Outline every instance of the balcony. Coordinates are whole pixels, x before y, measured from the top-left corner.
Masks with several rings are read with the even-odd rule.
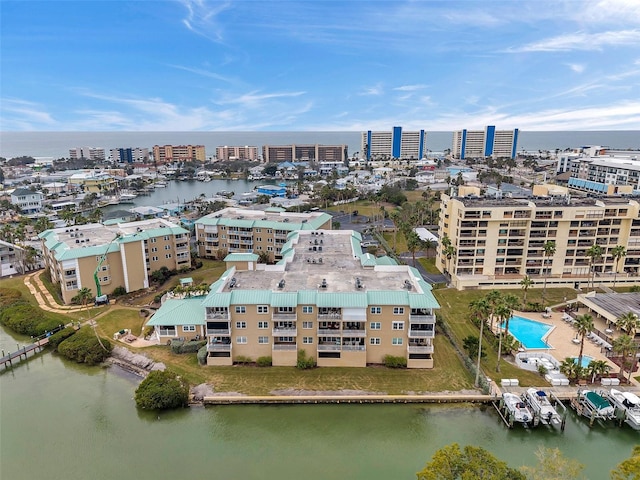
[[[206,320],[229,320],[229,316],[228,313],[207,313],[206,316]]]
[[[415,346],[409,345],[407,348],[408,353],[411,354],[430,354],[434,353],[434,347],[433,345],[423,346]]]
[[[408,337],[411,338],[433,338],[435,335],[435,331],[434,329],[430,330],[409,329],[408,333]]]
[[[410,324],[414,323],[435,324],[436,320],[436,319],[435,315],[410,314],[409,318]]]
[[[331,344],[318,344],[317,349],[319,351],[340,351],[341,349],[341,345]]]
[[[319,321],[338,321],[342,319],[342,314],[339,312],[334,312],[330,313],[318,313],[317,317]]]
[[[272,315],[272,320],[275,321],[288,321],[292,322],[297,320],[297,314],[295,313],[281,313],[283,312],[278,313],[274,312]]]
[[[206,335],[210,336],[213,335],[224,335],[228,336],[231,334],[229,328],[225,329],[211,329],[207,328],[206,331]]]
[[[339,328],[333,329],[325,329],[319,328],[316,333],[320,336],[337,336],[341,335],[341,331]]]
[[[344,336],[356,337],[360,338],[366,336],[366,330],[362,329],[345,329],[340,332]]]
[[[297,336],[297,328],[295,327],[276,327],[272,329],[272,335],[275,336]]]
[[[210,352],[230,352],[232,348],[232,344],[214,343],[209,343],[207,346],[207,351]]]
[[[343,345],[342,347],[342,351],[366,351],[366,347],[363,345]]]
[[[281,351],[293,351],[297,350],[297,344],[273,344],[272,350]]]

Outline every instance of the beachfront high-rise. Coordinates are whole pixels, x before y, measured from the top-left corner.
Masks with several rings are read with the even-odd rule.
[[[413,159],[418,160],[423,158],[427,154],[426,139],[426,134],[425,130],[415,131],[403,131],[401,126],[396,126],[390,131],[370,131],[362,132],[361,146],[360,155],[368,160],[383,159]]]
[[[254,161],[258,160],[258,146],[218,146],[216,149],[216,158],[218,161],[239,160],[243,160]]]
[[[488,126],[483,130],[469,130],[465,129],[453,132],[452,154],[454,158],[462,159],[469,158],[481,158],[490,157],[499,158],[504,157],[511,158],[515,158],[517,153],[518,129],[510,130],[496,130],[495,126]]]
[[[166,145],[162,146],[156,145],[153,148],[153,155],[154,161],[160,164],[176,161],[194,161],[205,162],[205,147],[202,145]]]
[[[111,149],[110,153],[110,157],[112,161],[119,163],[140,163],[147,162],[150,156],[148,148],[136,147],[126,147],[122,148],[115,148]]]
[[[69,150],[69,159],[76,160],[83,159],[95,161],[105,161],[105,152],[104,148],[92,147],[76,147]]]
[[[348,149],[347,145],[294,144],[290,145],[263,145],[262,149],[263,161],[267,163],[272,163],[310,161],[332,161],[345,162],[348,156]]]

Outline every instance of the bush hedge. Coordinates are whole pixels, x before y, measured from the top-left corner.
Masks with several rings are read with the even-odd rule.
[[[200,365],[206,365],[207,361],[207,358],[208,354],[206,345],[205,345],[198,350],[197,354],[197,358]]]
[[[61,330],[50,336],[48,344],[56,351],[61,342],[68,338],[76,333],[76,330],[72,327],[67,327]]]
[[[59,321],[48,316],[38,308],[21,299],[7,305],[3,305],[0,314],[0,323],[18,333],[31,336],[38,336],[59,326]],[[4,300],[9,300],[6,296]]]
[[[166,371],[152,371],[140,384],[136,390],[135,395],[136,405],[140,408],[154,410],[170,409],[183,407],[188,405],[189,386],[180,376],[168,370]]]
[[[267,367],[272,365],[272,357],[270,356],[262,356],[257,359],[256,364],[259,367]]]
[[[193,341],[171,340],[171,349],[172,353],[177,354],[197,353],[203,346],[206,346],[207,341]]]
[[[238,356],[234,359],[234,363],[236,364],[245,365],[253,363],[253,361],[250,357],[244,356]]]
[[[76,334],[66,339],[59,344],[57,349],[59,354],[68,359],[73,360],[79,363],[84,363],[90,365],[95,365],[101,363],[109,357],[112,347],[109,342],[103,340],[102,346],[90,327],[82,327]]]
[[[391,368],[407,368],[407,358],[400,356],[384,355],[383,361],[386,367]]]
[[[305,350],[299,350],[297,356],[297,369],[310,369],[315,367],[315,361],[313,357],[307,357]]]

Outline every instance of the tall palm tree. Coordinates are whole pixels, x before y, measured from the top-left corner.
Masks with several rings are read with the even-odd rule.
[[[621,365],[621,373],[624,377],[624,372],[627,371],[627,365],[629,374],[628,378],[629,382],[634,368],[636,360],[635,353],[638,347],[631,336],[625,334],[617,338],[612,344],[612,348],[615,353],[620,354],[622,358]]]
[[[444,249],[443,253],[447,260],[447,270],[449,274],[450,280],[452,276],[451,271],[451,260],[457,255],[457,251],[455,247],[453,245],[449,245]]]
[[[561,363],[559,368],[560,372],[568,378],[577,378],[579,374],[579,367],[574,358],[566,357]]]
[[[423,241],[424,248],[426,249],[427,253],[427,257],[429,256],[429,252],[430,250],[434,250],[437,248],[437,244],[434,240],[428,239]]]
[[[416,232],[412,230],[409,234],[406,239],[407,244],[407,248],[412,254],[413,268],[416,264],[415,255],[416,251],[420,249],[421,245],[421,241],[420,238]]]
[[[586,255],[590,260],[591,282],[591,288],[594,289],[595,270],[594,265],[596,261],[602,258],[603,251],[601,245],[594,244],[586,250]]]
[[[616,321],[616,325],[622,330],[626,331],[628,335],[634,338],[637,331],[640,327],[640,321],[639,316],[631,312],[627,312],[619,317]]]
[[[499,290],[491,290],[485,297],[489,303],[491,308],[490,311],[490,328],[493,329],[493,324],[495,312],[497,307],[501,301],[502,295]]]
[[[498,326],[499,330],[499,336],[498,357],[496,367],[496,372],[500,372],[501,355],[503,335],[503,329],[499,326],[505,321],[505,327],[508,323],[508,319],[511,317],[512,311],[505,302],[501,302],[497,307],[495,312],[500,322]]]
[[[591,383],[594,383],[597,376],[600,376],[608,373],[611,368],[607,361],[603,360],[592,360],[587,367],[590,375],[591,375]]]
[[[576,318],[574,325],[581,340],[579,354],[577,362],[578,366],[582,367],[582,363],[584,344],[584,339],[586,335],[592,331],[594,327],[593,318],[588,314],[584,314]]]
[[[621,245],[616,245],[610,252],[615,262],[614,275],[614,280],[613,289],[616,285],[617,276],[619,265],[621,259],[626,256],[626,250],[625,246]]]
[[[548,275],[548,267],[547,269],[548,258],[554,256],[556,252],[556,243],[553,241],[548,241],[543,245],[544,253],[544,260],[543,265],[544,281],[542,299],[543,308],[547,307],[546,306],[546,287]]]
[[[521,280],[520,284],[522,289],[523,289],[523,304],[524,308],[526,308],[527,302],[527,293],[528,289],[532,286],[533,282],[530,276],[529,275],[525,275],[525,277]]]
[[[472,311],[472,313],[475,317],[480,319],[480,331],[479,338],[477,362],[476,375],[474,383],[475,387],[479,386],[480,365],[482,349],[483,329],[492,307],[488,300],[485,298],[480,298],[480,299],[473,301],[469,305]]]

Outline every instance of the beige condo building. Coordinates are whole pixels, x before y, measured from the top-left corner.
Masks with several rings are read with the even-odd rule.
[[[153,155],[154,161],[160,164],[176,161],[194,161],[205,162],[205,147],[202,145],[166,145],[162,146],[156,145],[153,148]]]
[[[258,264],[256,254],[229,254],[225,259],[228,269],[211,287],[208,295],[196,299],[172,300],[165,303],[147,323],[155,328],[155,337],[164,343],[174,336],[189,338],[204,335],[207,339],[207,365],[231,365],[240,357],[256,360],[260,357],[271,357],[274,366],[295,366],[300,351],[316,360],[318,366],[342,366],[359,367],[383,363],[386,355],[406,358],[408,368],[433,368],[435,326],[435,311],[439,306],[431,291],[431,287],[414,268],[398,264],[388,256],[378,258],[362,251],[360,234],[352,231],[320,231],[292,231],[282,251],[282,260],[274,265]]]
[[[533,281],[535,286],[540,287],[546,281],[548,287],[587,287],[591,280],[591,262],[586,252],[593,244],[601,246],[603,257],[593,261],[594,285],[611,285],[615,278],[617,286],[640,284],[640,214],[638,201],[626,198],[586,198],[552,197],[528,199],[494,199],[443,195],[439,223],[440,238],[448,237],[456,253],[447,256],[441,240],[436,263],[440,271],[450,273],[452,285],[459,289],[507,287],[520,289],[520,282],[527,274]],[[616,262],[611,250],[618,245],[625,246],[626,256]],[[555,244],[555,255],[545,256],[544,247],[547,242]]]
[[[42,244],[45,267],[50,273],[52,281],[59,284],[64,303],[68,304],[81,288],[90,288],[94,296],[98,293],[94,274],[96,274],[103,294],[110,294],[118,287],[124,287],[127,292],[149,287],[149,275],[163,267],[173,271],[190,266],[189,235],[188,231],[164,219],[152,219],[142,221],[116,224],[112,225],[90,224],[46,230],[39,235]]]

